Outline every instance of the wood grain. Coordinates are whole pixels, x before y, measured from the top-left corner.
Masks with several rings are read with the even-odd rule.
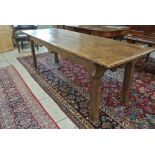
[[[139,46],[126,43],[124,43],[102,37],[92,36],[85,34],[70,31],[66,30],[53,28],[54,29],[35,30],[23,31],[27,34],[31,36],[37,40],[41,41],[48,46],[52,46],[58,49],[82,58],[88,60],[92,62],[100,65],[106,68],[112,68],[117,66],[131,61],[149,53],[155,49],[151,48],[142,48]]]
[[[11,35],[12,37],[11,27],[7,25],[0,25],[0,52],[5,52],[10,51],[14,49],[12,40]]]
[[[99,110],[100,104],[101,88],[101,78],[104,74],[106,71],[106,69],[100,66],[94,65],[91,72],[89,72],[91,78],[90,79],[90,88],[89,92],[90,96],[89,105],[89,114],[90,118],[93,122],[94,124],[98,124],[99,118]]]

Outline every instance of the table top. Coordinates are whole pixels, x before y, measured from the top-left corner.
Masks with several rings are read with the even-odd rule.
[[[49,44],[65,51],[68,53],[72,54],[90,61],[90,62],[98,64],[107,68],[111,68],[125,63],[130,62],[136,59],[153,51],[155,50],[152,48],[143,48],[137,45],[130,44],[113,40],[107,38],[90,35],[80,33],[61,29],[53,28],[49,29],[42,29],[34,30],[22,31],[31,37],[38,39]]]
[[[95,31],[110,32],[114,32],[126,30],[129,30],[129,27],[125,26],[121,26],[107,25],[66,25],[66,26],[79,28]]]

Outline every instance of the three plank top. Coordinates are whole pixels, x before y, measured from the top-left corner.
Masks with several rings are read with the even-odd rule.
[[[28,30],[23,32],[29,35],[29,36],[39,40],[47,43],[50,45],[54,46],[59,49],[61,49],[71,54],[87,60],[93,63],[94,63],[98,64],[107,68],[111,68],[134,60],[155,50],[155,49],[151,48],[143,48],[137,45],[130,44],[113,40],[107,38],[90,35],[85,34],[66,30],[54,28],[50,28],[52,29],[48,29]]]

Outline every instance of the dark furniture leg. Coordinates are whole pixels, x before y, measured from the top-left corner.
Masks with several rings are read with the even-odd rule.
[[[58,57],[58,53],[55,53],[54,51],[54,57],[55,63],[58,63],[59,61]]]
[[[21,45],[22,51],[24,47],[23,42],[22,40],[21,43]]]
[[[20,52],[20,48],[19,43],[20,42],[16,41],[16,45],[18,49],[19,54]]]
[[[35,52],[35,48],[34,41],[31,40],[31,49],[33,60],[33,65],[36,69],[37,68],[37,64]]]
[[[39,49],[38,45],[35,45],[35,46],[37,49],[38,50]]]
[[[148,61],[150,57],[150,53],[148,54],[147,55],[145,61],[146,63]]]

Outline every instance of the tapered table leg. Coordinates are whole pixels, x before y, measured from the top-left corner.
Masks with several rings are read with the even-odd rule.
[[[128,105],[130,92],[131,91],[132,77],[135,64],[135,62],[130,62],[125,65],[124,79],[122,88],[121,97],[121,103],[124,105]]]
[[[99,121],[99,109],[100,105],[101,89],[101,78],[103,75],[105,71],[104,69],[103,71],[103,66],[101,70],[101,68],[95,68],[95,70],[92,70],[92,72],[90,82],[90,93],[89,108],[89,116],[91,120],[94,124],[97,124]]]
[[[35,48],[34,41],[31,40],[31,49],[33,61],[33,65],[36,69],[37,68],[37,64],[35,52]]]
[[[101,83],[100,79],[96,78],[91,78],[90,85],[90,95],[89,110],[89,114],[90,118],[94,123],[98,123],[99,119],[99,111],[101,91]]]

